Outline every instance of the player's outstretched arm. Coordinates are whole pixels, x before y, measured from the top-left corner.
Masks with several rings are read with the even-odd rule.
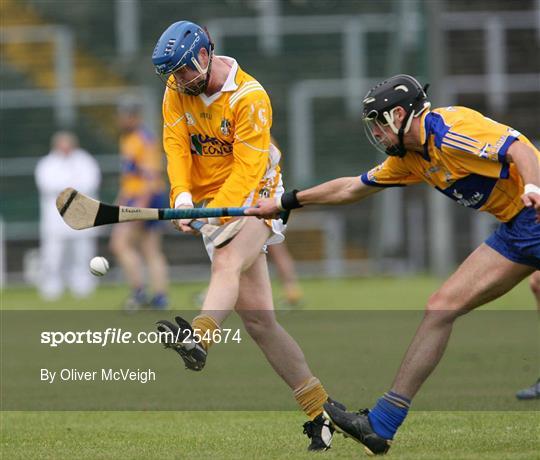
[[[525,206],[535,208],[537,215],[537,220],[540,221],[540,161],[532,148],[522,142],[516,141],[509,147],[506,155],[507,161],[512,162],[516,165],[518,171],[525,185],[525,191],[521,198]]]
[[[286,193],[283,197],[277,198],[269,198],[259,200],[255,207],[246,211],[246,215],[252,215],[261,218],[265,218],[276,217],[280,211],[316,204],[327,205],[335,205],[351,203],[362,199],[365,197],[382,190],[382,188],[369,186],[364,184],[359,177],[342,177],[299,192],[294,191]]]
[[[332,205],[346,204],[358,201],[368,196],[381,190],[383,188],[369,186],[363,183],[359,176],[353,177],[344,177],[332,180],[297,193],[297,199],[302,206],[315,204]]]

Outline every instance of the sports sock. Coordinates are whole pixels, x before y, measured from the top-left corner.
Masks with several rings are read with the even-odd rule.
[[[194,318],[191,324],[193,329],[196,330],[202,339],[201,344],[206,352],[213,343],[212,340],[213,331],[220,330],[220,326],[216,322],[213,317],[203,314]]]
[[[303,383],[294,390],[294,394],[295,398],[302,409],[311,420],[315,419],[319,415],[323,412],[323,405],[328,399],[328,395],[318,378],[312,377]]]
[[[369,411],[368,418],[375,433],[385,439],[393,440],[395,433],[406,417],[412,401],[394,392],[390,391],[383,395],[377,402],[374,408]]]

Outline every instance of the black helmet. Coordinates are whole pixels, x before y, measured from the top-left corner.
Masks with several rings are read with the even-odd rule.
[[[418,116],[431,106],[426,93],[429,84],[422,87],[418,81],[412,76],[401,74],[392,77],[378,84],[367,93],[363,101],[363,118],[369,139],[376,148],[390,155],[404,156],[406,152],[403,143],[403,135],[409,131],[413,118]],[[399,144],[388,146],[373,136],[372,128],[376,123],[385,126],[390,126],[393,132],[398,135]],[[400,129],[395,128],[393,110],[397,107],[402,107],[407,112]]]

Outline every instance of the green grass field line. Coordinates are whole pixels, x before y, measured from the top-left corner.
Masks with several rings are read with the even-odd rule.
[[[295,459],[313,459],[315,455],[306,453],[307,439],[302,433],[303,415],[295,412],[30,412],[3,412],[1,416],[2,426],[2,458],[9,459],[108,459],[112,458],[133,459]],[[392,447],[389,459],[417,460],[450,459],[536,459],[540,450],[538,412],[412,412]],[[365,458],[360,445],[336,435],[333,448],[320,456],[325,459]]]
[[[304,307],[310,309],[423,309],[429,295],[441,285],[442,280],[434,277],[376,277],[333,279],[314,279],[302,280],[302,286],[305,292]],[[86,299],[80,300],[67,295],[58,301],[47,303],[40,299],[35,289],[27,288],[7,288],[0,292],[0,308],[5,309],[118,309],[129,293],[126,286],[103,286],[98,289],[95,294]],[[487,308],[506,309],[534,309],[534,302],[525,280],[506,295],[491,303]],[[176,309],[194,309],[194,297],[206,287],[205,283],[176,283],[171,286],[170,297],[172,307]],[[282,295],[278,286],[275,290],[276,299]]]

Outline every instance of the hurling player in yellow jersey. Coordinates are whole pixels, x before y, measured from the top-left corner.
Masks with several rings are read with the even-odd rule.
[[[215,207],[250,205],[263,196],[276,197],[283,192],[279,163],[280,152],[270,141],[272,110],[269,98],[263,87],[252,77],[241,69],[234,59],[224,56],[214,56],[212,43],[206,31],[192,22],[180,21],[171,25],[158,40],[152,58],[157,73],[166,83],[163,105],[164,128],[163,137],[168,164],[167,169],[170,182],[170,201],[172,208],[200,206]],[[233,309],[239,314],[247,331],[259,346],[278,375],[288,384],[300,406],[311,420],[304,425],[304,431],[311,439],[309,450],[325,450],[330,446],[333,430],[322,416],[322,405],[330,399],[319,380],[313,376],[297,343],[276,321],[264,246],[283,241],[283,222],[279,220],[260,220],[247,217],[241,230],[229,244],[219,249],[204,241],[212,263],[211,279],[201,313],[190,323],[176,316],[176,324],[164,320],[158,322],[158,330],[172,333],[180,339],[165,345],[177,351],[188,369],[199,371],[204,367],[211,340],[181,343],[195,331],[202,337],[213,337]],[[181,232],[194,233],[187,220],[178,220],[175,225]]]
[[[142,104],[136,99],[126,99],[121,102],[118,112],[118,123],[121,133],[119,145],[121,160],[120,188],[117,201],[120,205],[141,207],[164,208],[167,200],[165,184],[162,176],[163,170],[162,160],[163,156],[155,135],[144,125],[142,115]],[[168,273],[167,262],[162,250],[162,234],[163,222],[150,221],[148,222],[127,222],[114,226],[111,236],[110,245],[111,250],[120,264],[132,291],[124,306],[128,310],[134,310],[148,306],[157,309],[167,308]],[[144,284],[144,261],[147,268],[150,281],[151,296],[147,297],[147,291]]]
[[[398,428],[405,418],[412,399],[441,359],[456,318],[504,294],[525,278],[540,268],[540,154],[523,134],[465,107],[445,107],[431,110],[426,91],[412,76],[398,75],[382,82],[369,91],[363,102],[363,117],[368,136],[374,145],[389,156],[383,163],[359,177],[346,177],[334,180],[306,190],[288,192],[279,197],[261,200],[250,214],[268,218],[283,209],[292,209],[311,204],[340,204],[358,201],[387,187],[426,182],[461,205],[493,214],[501,223],[498,229],[464,261],[454,274],[428,299],[425,315],[408,350],[390,390],[379,399],[373,409],[352,414],[325,403],[325,415],[337,429],[363,443],[369,453],[380,454],[387,452]]]

